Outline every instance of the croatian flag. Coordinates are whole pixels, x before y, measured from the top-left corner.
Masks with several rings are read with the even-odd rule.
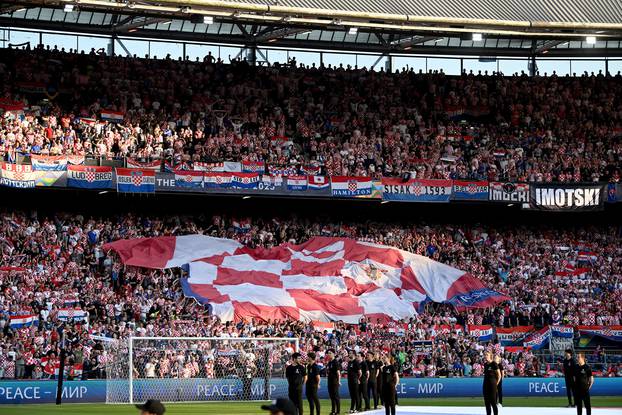
[[[68,178],[67,183],[69,187],[87,188],[94,189],[103,189],[112,187],[112,167],[108,166],[95,166],[73,165],[68,165]]]
[[[551,337],[566,338],[573,338],[574,336],[574,330],[572,326],[552,326],[550,327],[551,331]]]
[[[31,160],[32,168],[37,171],[67,171],[67,157],[63,156],[49,156],[37,155],[31,154]]]
[[[538,331],[534,332],[527,337],[523,343],[523,347],[529,347],[534,350],[539,350],[548,346],[550,338],[550,330],[548,326]]]
[[[306,191],[307,189],[308,184],[307,180],[307,176],[290,176],[288,177],[287,178],[287,189],[291,191]]]
[[[108,110],[102,110],[100,114],[101,114],[101,119],[106,121],[113,122],[119,122],[123,121],[124,117],[124,113],[123,112]]]
[[[231,187],[231,179],[232,181],[231,173],[210,172],[206,172],[204,177],[205,183],[205,187],[210,188],[227,188]]]
[[[493,336],[493,329],[491,325],[469,325],[468,328],[469,335],[477,338],[479,342],[491,341]]]
[[[274,190],[275,189],[270,189],[270,187],[281,187],[283,182],[283,177],[279,175],[267,175],[265,174],[261,176],[261,181],[264,186],[264,189]]]
[[[622,325],[615,325],[613,326],[578,326],[577,328],[581,335],[595,336],[599,336],[615,342],[622,342]]]
[[[340,176],[331,176],[331,187],[333,196],[344,197],[351,197],[367,195],[372,195],[372,179],[368,177]]]
[[[331,333],[333,332],[335,328],[335,324],[332,322],[317,321],[313,321],[312,324],[313,328],[317,331]]]
[[[27,327],[38,324],[38,316],[33,314],[22,314],[18,315],[10,316],[10,327],[15,329],[18,328]]]
[[[204,173],[201,171],[177,170],[174,172],[175,176],[175,186],[185,188],[202,188],[204,180]]]
[[[117,192],[138,193],[151,193],[155,192],[155,170],[134,168],[116,168],[117,188]]]
[[[598,256],[594,253],[590,251],[580,251],[578,252],[578,256],[577,258],[579,262],[589,262],[596,261]]]
[[[249,219],[242,219],[244,220],[234,221],[232,222],[234,229],[237,233],[245,233],[249,232],[251,228],[251,224]]]
[[[260,179],[260,175],[257,173],[231,173],[231,187],[239,189],[257,189],[259,184]]]
[[[534,326],[518,326],[511,328],[496,328],[496,334],[500,344],[504,346],[514,345],[515,343],[523,340],[528,334],[534,330]]]
[[[67,308],[72,308],[77,305],[78,305],[79,301],[80,300],[76,297],[75,296],[71,297],[68,297],[64,298],[63,303],[64,307]]]
[[[161,162],[160,160],[156,160],[149,162],[143,162],[131,158],[127,158],[126,163],[128,168],[136,168],[160,171],[161,167]]]
[[[265,163],[262,161],[242,161],[241,165],[242,167],[242,172],[249,173],[264,173],[265,169]]]
[[[84,310],[80,309],[68,308],[62,308],[64,309],[59,309],[57,318],[62,321],[88,321],[88,313]]]
[[[416,315],[420,303],[424,301],[445,302],[464,290],[476,291],[485,287],[481,281],[465,272],[422,256],[388,246],[344,238],[315,237],[300,245],[287,243],[269,249],[246,247],[233,240],[213,238],[200,235],[187,235],[179,237],[161,237],[117,241],[104,245],[103,250],[115,250],[125,264],[153,268],[164,268],[186,263],[187,277],[182,278],[182,288],[185,294],[210,307],[213,314],[225,321],[238,320],[251,317],[261,320],[290,318],[309,322],[315,320],[357,323],[363,315],[385,321],[406,319]],[[488,307],[495,304],[494,300],[486,299],[472,307]]]
[[[328,189],[330,185],[329,181],[325,176],[313,175],[309,175],[308,178],[308,189],[311,190],[326,190]]]

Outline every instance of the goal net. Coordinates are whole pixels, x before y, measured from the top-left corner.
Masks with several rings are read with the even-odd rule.
[[[126,403],[143,402],[149,399],[157,399],[164,402],[235,401],[269,400],[287,396],[287,385],[284,375],[286,363],[294,351],[298,350],[298,338],[233,338],[211,337],[132,337],[127,339],[106,343],[106,403]]]

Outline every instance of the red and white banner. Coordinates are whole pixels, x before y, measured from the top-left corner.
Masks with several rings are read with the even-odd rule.
[[[484,287],[481,281],[465,272],[421,256],[392,247],[341,238],[316,237],[300,245],[284,244],[270,249],[245,247],[235,241],[198,235],[121,240],[104,245],[104,251],[116,250],[125,264],[153,268],[166,268],[183,264],[189,275],[181,280],[185,295],[211,306],[213,314],[225,321],[238,320],[251,317],[262,320],[281,319],[358,322],[362,316],[387,320],[407,319],[415,315],[421,302],[428,301],[465,304],[472,300],[471,307],[489,306],[508,298]]]
[[[161,167],[161,161],[157,160],[149,162],[142,162],[131,158],[127,158],[127,167],[130,168],[135,168],[152,170],[159,171]]]

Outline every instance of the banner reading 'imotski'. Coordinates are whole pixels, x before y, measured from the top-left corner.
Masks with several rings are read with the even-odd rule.
[[[603,208],[605,190],[603,184],[593,184],[537,183],[530,185],[530,207],[534,209],[556,211],[590,211],[599,210]]]

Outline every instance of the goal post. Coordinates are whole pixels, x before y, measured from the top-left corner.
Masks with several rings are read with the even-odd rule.
[[[287,396],[287,385],[284,375],[286,364],[293,352],[298,350],[298,338],[177,337],[131,337],[105,343],[106,357],[106,403],[126,403],[143,402],[150,398],[166,402],[247,401],[263,401]]]

